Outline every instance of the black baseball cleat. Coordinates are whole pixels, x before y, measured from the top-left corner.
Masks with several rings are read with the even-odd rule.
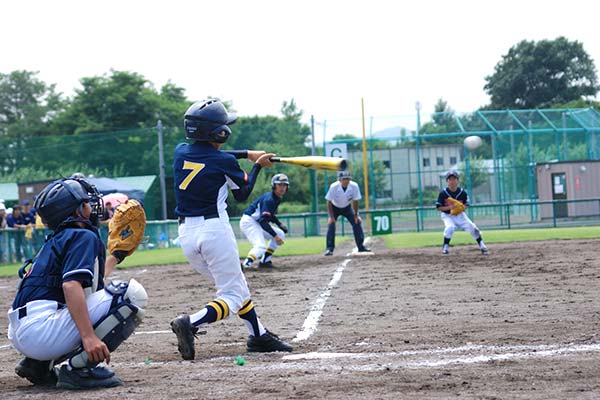
[[[272,269],[273,267],[273,265],[271,261],[266,261],[268,262],[260,262],[258,266],[260,268],[268,269]]]
[[[107,388],[120,386],[124,383],[110,369],[103,367],[69,369],[67,365],[63,365],[60,369],[58,376],[58,380],[56,384],[57,388],[74,390],[100,388]]]
[[[184,360],[193,360],[195,356],[194,339],[199,329],[191,324],[189,315],[185,314],[182,314],[170,322],[172,330],[176,335],[178,340],[178,350]]]
[[[485,246],[480,248],[482,255],[489,255],[489,251],[487,247],[486,248]]]
[[[367,247],[364,246],[360,248],[359,247],[358,252],[371,252],[371,249]]]
[[[327,249],[324,254],[326,256],[332,256],[333,254],[333,250],[331,249]]]
[[[249,336],[247,342],[247,352],[273,352],[278,351],[291,352],[293,349],[293,347],[280,339],[278,336],[272,333],[267,330],[263,335],[259,336]]]
[[[447,255],[449,254],[449,250],[445,248],[442,250],[442,255]]]
[[[51,361],[41,361],[26,357],[25,357],[15,366],[15,371],[17,375],[28,380],[35,385],[42,386],[54,386],[57,382],[57,376],[54,367],[51,367]]]

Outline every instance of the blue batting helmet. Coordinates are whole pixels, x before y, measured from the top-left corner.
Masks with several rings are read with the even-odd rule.
[[[216,99],[209,99],[192,104],[185,113],[184,118],[184,126],[187,138],[202,141],[222,143],[226,142],[231,132],[229,126],[236,121],[237,117],[235,113],[229,113],[221,102]]]
[[[288,187],[289,189],[289,180],[288,176],[282,173],[277,173],[279,174],[274,175],[271,180],[271,185],[272,189],[274,189],[276,184],[281,183],[286,184]]]

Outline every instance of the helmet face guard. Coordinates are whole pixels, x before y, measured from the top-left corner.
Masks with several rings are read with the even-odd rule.
[[[50,229],[55,230],[65,221],[71,217],[76,210],[82,215],[83,203],[89,203],[91,208],[91,214],[89,219],[95,224],[104,211],[102,196],[95,187],[82,178],[74,178],[62,178],[51,183],[36,196],[34,206],[42,219],[46,223]]]
[[[102,198],[102,194],[98,192],[97,188],[82,178],[75,178],[87,192],[89,197],[88,201],[91,207],[91,215],[90,220],[94,221],[98,220],[103,215],[104,211],[104,203]]]

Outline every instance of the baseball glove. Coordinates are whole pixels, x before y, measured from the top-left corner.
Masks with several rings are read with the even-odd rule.
[[[146,216],[143,207],[139,201],[130,199],[125,202],[120,204],[115,210],[112,218],[109,223],[108,252],[112,255],[117,258],[119,263],[126,257],[132,254],[137,248],[142,241],[146,223]]]
[[[454,207],[450,210],[450,214],[455,216],[461,213],[465,210],[465,205],[460,201],[456,199],[450,197],[447,199],[448,205],[454,205]]]

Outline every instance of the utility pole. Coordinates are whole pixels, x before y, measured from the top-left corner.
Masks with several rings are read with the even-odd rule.
[[[161,196],[162,214],[162,220],[167,220],[167,214],[166,193],[164,156],[163,137],[163,126],[161,120],[158,120],[157,125],[158,139],[159,161],[159,176]]]

